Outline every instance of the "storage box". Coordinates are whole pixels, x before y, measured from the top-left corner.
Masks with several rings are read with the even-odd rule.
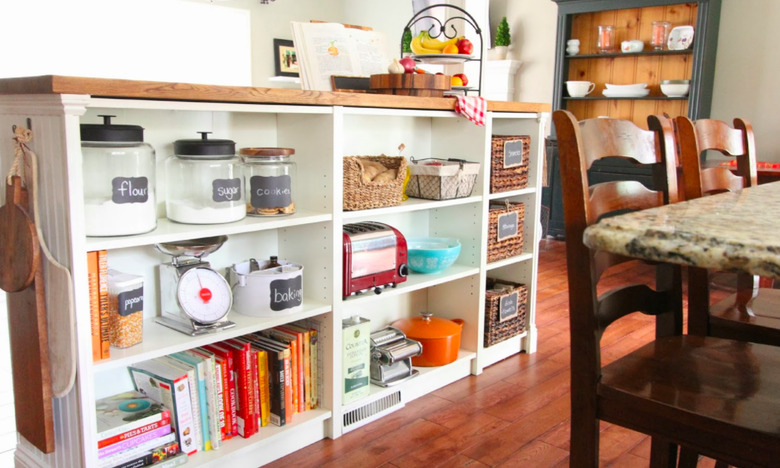
[[[277,317],[289,315],[302,310],[303,293],[303,265],[279,260],[280,266],[269,268],[269,262],[256,262],[257,270],[253,266],[254,259],[234,265],[228,269],[227,278],[233,292],[233,309],[240,314],[258,317]]]
[[[528,295],[528,288],[523,284],[497,279],[487,278],[487,288],[485,300],[484,346],[488,347],[520,334],[525,330],[526,318],[526,306]]]
[[[523,253],[524,235],[524,203],[504,201],[504,202],[495,201],[489,206],[488,227],[488,244],[487,259],[488,263],[519,255]]]
[[[384,155],[378,156],[347,156],[343,158],[343,209],[349,211],[399,205],[402,201],[403,191],[403,183],[406,176],[406,159],[402,157],[392,157]],[[391,179],[378,181],[374,180],[378,174],[374,174],[371,166],[376,162],[388,169],[394,170],[394,175]]]
[[[142,342],[143,336],[143,277],[108,269],[109,322],[109,341],[111,346],[122,348],[129,347]]]
[[[491,160],[491,176],[490,189],[491,193],[495,193],[526,188],[528,184],[528,178],[530,151],[530,136],[524,135],[515,136],[495,135],[492,137]]]
[[[464,160],[431,158],[419,160],[412,159],[409,165],[410,179],[406,187],[406,195],[417,198],[441,200],[467,197],[471,195],[479,173],[480,164],[476,162],[469,162]]]

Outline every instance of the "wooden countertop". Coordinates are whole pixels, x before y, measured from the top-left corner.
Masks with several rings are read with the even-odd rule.
[[[174,100],[297,105],[345,106],[437,110],[454,110],[456,99],[452,97],[437,98],[358,93],[311,91],[293,89],[227,86],[181,83],[45,75],[44,76],[0,79],[0,94],[86,94],[96,97]],[[488,101],[488,110],[498,112],[551,112],[551,103],[527,103],[496,101]]]

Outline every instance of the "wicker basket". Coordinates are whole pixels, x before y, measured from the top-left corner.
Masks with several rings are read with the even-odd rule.
[[[488,347],[505,340],[518,335],[525,330],[528,289],[526,285],[498,279],[487,278],[487,289],[485,297],[485,311],[484,346]],[[496,288],[497,284],[501,286],[500,290]],[[515,303],[513,295],[517,294]],[[504,303],[502,308],[502,298]]]
[[[402,157],[381,156],[347,156],[343,158],[343,209],[349,211],[399,205],[402,201],[403,189],[403,183],[406,176],[406,159]],[[397,173],[395,178],[389,181],[383,182],[363,181],[364,170],[363,161],[371,161],[380,163],[388,169],[395,169]]]
[[[448,160],[432,158],[417,160],[412,158],[409,166],[410,178],[406,188],[406,195],[417,198],[441,200],[467,197],[471,195],[479,172],[480,164],[476,162],[470,162],[462,160]]]
[[[488,230],[488,244],[487,259],[488,263],[514,256],[520,255],[523,251],[524,233],[524,203],[520,202],[500,202],[496,201],[491,204],[489,209]],[[516,233],[511,230],[500,229],[499,220],[503,220],[505,225],[508,219],[502,216],[505,215],[516,213],[517,218],[516,225]]]
[[[530,136],[508,136],[494,135],[492,139],[491,156],[491,176],[490,189],[491,193],[495,193],[526,188],[528,184],[528,179],[530,148]],[[508,154],[505,150],[507,143],[511,145]],[[520,155],[516,154],[521,151]]]

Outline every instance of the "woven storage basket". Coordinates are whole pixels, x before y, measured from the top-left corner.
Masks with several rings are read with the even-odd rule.
[[[349,211],[399,205],[402,201],[403,189],[403,183],[406,176],[406,159],[402,157],[381,156],[347,156],[343,158],[343,209]],[[380,163],[388,169],[398,170],[395,179],[385,182],[363,181],[364,167],[362,161],[371,161]]]
[[[417,160],[412,158],[411,163],[408,167],[410,172],[410,179],[406,187],[406,195],[417,198],[440,200],[467,197],[471,195],[479,172],[480,164],[476,162],[471,162],[460,160],[448,160],[432,158]]]
[[[495,202],[491,204],[489,209],[488,230],[488,244],[487,259],[488,263],[514,256],[522,254],[523,250],[524,234],[524,203],[520,202],[510,202]],[[504,214],[517,213],[517,230],[516,235],[499,238],[499,218]]]
[[[491,170],[490,189],[491,193],[495,193],[526,188],[528,184],[528,179],[530,148],[530,136],[523,135],[519,136],[494,135],[492,139],[491,152]],[[509,144],[509,160],[505,160],[507,144]],[[522,151],[521,156],[516,153]]]
[[[487,278],[487,288],[485,300],[484,346],[488,347],[505,340],[518,335],[524,331],[526,323],[526,316],[528,289],[526,285],[498,279]],[[504,286],[502,291],[493,290],[497,283]],[[517,292],[517,302],[512,301],[511,296]],[[504,300],[504,310],[501,310],[502,297]]]

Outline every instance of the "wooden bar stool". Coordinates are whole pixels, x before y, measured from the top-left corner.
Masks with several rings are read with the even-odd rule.
[[[682,335],[682,298],[679,266],[657,263],[656,285],[635,284],[597,291],[600,275],[609,267],[634,259],[591,250],[582,243],[584,230],[602,217],[627,210],[637,210],[677,201],[674,135],[668,118],[650,116],[647,121],[652,131],[641,130],[631,122],[614,119],[592,119],[579,122],[569,111],[559,110],[553,114],[559,146],[565,215],[571,345],[571,434],[570,467],[597,467],[599,463],[599,420],[603,420],[652,436],[651,467],[676,465],[678,446],[739,466],[771,466],[780,456],[780,348],[752,343],[700,336]],[[600,339],[608,326],[617,321],[629,326],[622,318],[637,311],[657,317],[656,338],[650,343],[601,367]],[[589,186],[586,172],[594,161],[611,155],[641,164],[650,164],[662,190],[650,190],[635,181],[612,181]]]

